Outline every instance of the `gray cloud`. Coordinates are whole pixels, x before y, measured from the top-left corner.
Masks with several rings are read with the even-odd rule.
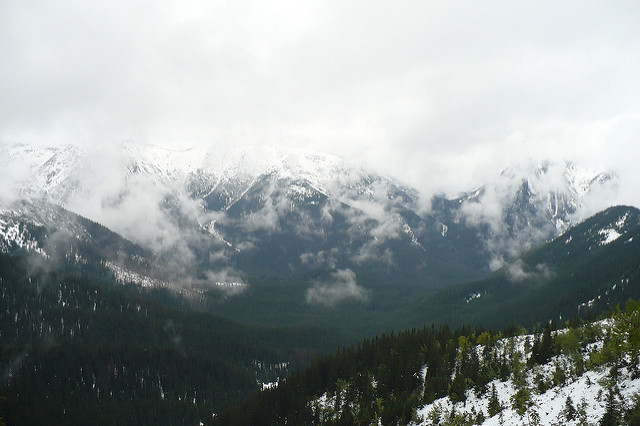
[[[323,250],[316,252],[306,252],[301,254],[300,257],[301,263],[304,265],[309,265],[315,267],[322,267],[331,269],[335,268],[337,263],[336,259],[340,254],[338,248],[334,248],[328,251]]]
[[[513,282],[520,282],[528,280],[546,280],[550,279],[554,276],[554,272],[545,264],[539,264],[532,268],[527,265],[520,259],[505,265],[505,271],[509,279]]]
[[[380,265],[392,266],[394,261],[393,254],[389,249],[381,249],[378,245],[376,240],[369,240],[368,242],[359,247],[353,258],[356,263],[361,265],[370,262],[375,262]]]
[[[316,282],[306,291],[306,299],[307,303],[327,306],[331,307],[338,303],[349,300],[362,301],[368,300],[368,293],[366,289],[358,285],[355,273],[349,269],[345,269],[334,272],[328,282]]]
[[[280,144],[328,151],[363,160],[431,194],[437,191],[457,192],[485,180],[486,174],[523,158],[569,158],[583,164],[620,169],[619,201],[640,205],[640,197],[633,187],[640,177],[634,164],[640,153],[636,138],[640,131],[640,54],[638,49],[640,4],[631,0],[612,3],[500,1],[480,5],[469,1],[451,3],[423,2],[305,2],[279,1],[262,5],[247,1],[158,3],[147,0],[80,3],[68,0],[58,2],[4,0],[0,5],[0,142],[75,143],[113,142],[127,139],[163,145],[206,144],[217,146]]]
[[[570,222],[577,223],[605,207],[615,203],[619,181],[615,175],[603,183],[590,181],[608,170],[581,167],[573,164],[557,163],[536,163],[532,161],[520,164],[497,173],[485,182],[480,196],[462,206],[462,218],[471,225],[487,225],[491,237],[484,241],[492,257],[490,265],[492,270],[497,270],[520,256],[522,252],[544,242],[569,226]],[[525,181],[530,191],[530,202],[535,208],[530,211],[520,211],[508,217],[511,206],[517,205],[518,190]]]

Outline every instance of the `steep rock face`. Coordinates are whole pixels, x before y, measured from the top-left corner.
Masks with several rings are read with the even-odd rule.
[[[495,268],[530,246],[552,238],[580,217],[583,202],[595,188],[607,186],[612,176],[596,171],[585,171],[570,163],[506,169],[495,182],[456,197],[435,196],[431,211],[425,212],[417,190],[347,160],[328,154],[260,148],[218,151],[196,148],[179,151],[124,142],[116,147],[91,148],[70,146],[48,147],[14,146],[0,148],[0,163],[11,186],[20,197],[43,197],[101,223],[168,260],[175,253],[200,268],[232,268],[248,273],[285,274],[317,268],[350,268],[393,281],[418,281],[438,286],[480,276],[487,271],[489,263]]]
[[[611,174],[602,172],[581,170],[578,166],[570,162],[565,162],[562,166],[546,163],[530,169],[526,177],[519,176],[511,170],[503,172],[512,182],[520,179],[521,183],[511,204],[507,206],[505,222],[512,233],[516,233],[525,227],[535,225],[539,222],[548,221],[552,223],[558,231],[562,232],[575,222],[573,217],[582,207],[584,200],[592,190],[596,190],[604,185],[612,179]]]
[[[463,194],[453,200],[438,200],[433,207],[443,218],[443,222],[454,221],[463,221],[475,230],[491,258],[491,269],[498,269],[506,262],[517,258],[522,252],[542,243],[550,240],[593,213],[587,209],[586,204],[604,191],[611,190],[616,176],[602,171],[583,169],[570,162],[558,164],[546,162],[538,165],[531,164],[503,170],[495,181]]]

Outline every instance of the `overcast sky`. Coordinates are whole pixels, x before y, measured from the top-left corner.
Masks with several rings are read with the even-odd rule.
[[[356,157],[417,187],[461,190],[499,168],[530,158],[573,159],[588,166],[616,168],[626,182],[640,182],[636,169],[640,154],[640,3],[636,1],[322,1],[171,1],[1,0],[0,5],[0,143],[112,143],[125,140],[176,147],[203,144],[219,147],[262,144],[294,146]]]

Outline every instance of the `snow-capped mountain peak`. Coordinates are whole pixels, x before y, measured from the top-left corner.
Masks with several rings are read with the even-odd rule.
[[[554,237],[580,218],[582,205],[596,187],[604,187],[613,179],[611,174],[582,168],[570,162],[523,165],[507,168],[492,182],[486,182],[456,199],[445,196],[434,198],[432,211],[425,213],[419,191],[347,159],[326,153],[268,147],[246,147],[221,150],[199,147],[178,150],[129,142],[93,147],[60,146],[42,147],[20,145],[0,147],[0,170],[3,180],[15,188],[17,197],[44,198],[100,223],[156,253],[180,253],[184,258],[206,263],[213,259],[216,266],[241,264],[255,272],[288,272],[304,267],[378,268],[388,276],[409,271],[416,279],[441,280],[428,271],[451,269],[439,263],[474,265],[472,275],[485,268],[490,258],[508,258],[529,247]]]

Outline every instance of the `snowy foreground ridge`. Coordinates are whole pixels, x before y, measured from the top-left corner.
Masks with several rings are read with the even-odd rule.
[[[606,412],[609,378],[609,369],[605,367],[585,372],[580,376],[571,375],[571,358],[562,355],[554,357],[552,361],[529,371],[527,377],[528,387],[535,388],[535,378],[539,373],[547,380],[552,381],[557,368],[563,369],[568,376],[565,384],[553,387],[542,393],[531,392],[531,405],[522,416],[513,408],[513,401],[518,390],[512,379],[504,382],[497,379],[488,384],[490,389],[495,386],[497,397],[504,409],[500,413],[475,424],[488,425],[518,425],[522,424],[559,425],[571,425],[598,424]],[[417,412],[417,425],[447,424],[452,412],[471,418],[476,418],[481,411],[486,418],[489,410],[490,392],[478,398],[473,391],[467,391],[467,398],[465,402],[452,403],[449,397],[442,398],[420,408]],[[628,368],[622,368],[618,373],[621,378],[616,384],[615,397],[620,405],[628,405],[633,401],[632,397],[640,391],[640,378],[632,379]],[[573,409],[568,409],[567,398],[568,398]]]
[[[604,321],[597,324],[603,333],[598,340],[587,345],[579,356],[563,354],[554,357],[544,365],[536,366],[524,372],[525,383],[518,385],[512,376],[508,381],[494,380],[488,385],[489,389],[495,388],[495,394],[502,409],[500,413],[476,424],[491,425],[505,424],[510,425],[524,424],[563,425],[598,424],[606,413],[609,393],[615,398],[617,405],[626,409],[640,389],[640,377],[633,378],[629,367],[622,367],[617,372],[617,378],[613,379],[610,367],[606,365],[601,365],[580,374],[580,369],[576,364],[588,363],[589,354],[602,350],[604,341],[610,338],[617,323],[610,321]],[[492,391],[478,398],[473,391],[467,391],[467,401],[453,403],[449,397],[444,397],[422,407],[417,411],[417,425],[427,425],[445,423],[453,412],[469,418],[476,418],[481,411],[487,417]],[[533,340],[532,334],[502,340],[498,343],[504,348],[512,345],[515,355],[527,360],[525,342]],[[530,399],[518,413],[516,401],[520,389],[525,389]],[[541,387],[540,382],[552,387],[541,392],[535,392]],[[568,330],[561,330],[556,335],[563,335]],[[475,347],[480,356],[482,347]]]
[[[540,357],[540,335],[522,335],[467,347],[483,369],[492,362],[489,358],[507,360],[510,365],[508,375],[493,379],[481,392],[467,378],[462,397],[445,396],[425,405],[421,404],[415,409],[410,425],[587,425],[634,424],[640,411],[640,312],[637,305],[626,313],[618,312],[613,318],[547,334],[552,342],[551,356],[539,363],[534,361]],[[356,413],[359,409],[357,403],[349,402],[350,383],[345,382],[333,393],[327,392],[309,403],[322,424],[337,420],[346,408]],[[415,376],[420,378],[422,389],[417,389],[417,395],[424,391],[429,366],[425,365]],[[454,383],[464,357],[462,344],[459,349],[455,372],[451,378]],[[377,388],[376,379],[372,378],[372,387]],[[379,400],[380,406],[388,402]],[[382,426],[382,419],[376,422]]]

